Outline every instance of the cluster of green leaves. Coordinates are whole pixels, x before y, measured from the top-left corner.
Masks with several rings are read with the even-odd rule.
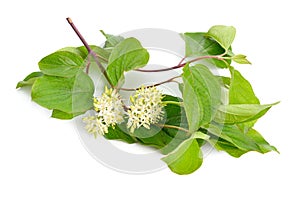
[[[31,96],[33,101],[46,108],[52,110],[52,117],[60,119],[71,119],[76,116],[80,115],[93,108],[94,84],[89,75],[84,72],[85,68],[90,66],[94,61],[87,51],[84,46],[79,47],[65,47],[45,57],[38,63],[40,71],[31,73],[22,81],[17,84],[17,88],[25,86],[32,86]],[[91,48],[96,55],[99,62],[105,67],[110,81],[112,82],[113,86],[117,86],[124,77],[124,72],[137,68],[145,66],[147,63],[149,58],[149,54],[146,49],[143,48],[138,40],[134,38],[129,38],[125,39],[118,36],[107,35],[107,40],[103,48],[96,46],[91,46]]]
[[[131,133],[127,130],[125,123],[110,129],[104,136],[108,139],[120,140],[130,143],[138,143],[151,146],[156,148],[166,155],[163,159],[172,171],[178,174],[190,174],[199,168],[203,161],[201,148],[206,142],[218,150],[223,151],[234,157],[238,157],[250,151],[255,151],[261,153],[266,153],[270,151],[277,151],[276,147],[270,145],[253,127],[257,120],[263,116],[275,104],[261,104],[254,92],[250,83],[244,78],[240,72],[231,65],[232,61],[241,64],[250,64],[245,55],[234,54],[231,47],[236,31],[233,26],[213,26],[208,32],[188,33],[181,34],[186,44],[185,55],[188,60],[194,60],[200,57],[207,57],[196,62],[190,62],[183,67],[182,76],[183,83],[179,84],[182,94],[182,98],[167,95],[162,99],[168,102],[172,101],[177,103],[169,103],[164,107],[165,116],[160,125],[152,124],[150,130],[142,127]],[[39,72],[32,73],[18,83],[17,88],[32,85],[31,94],[33,101],[46,108],[52,110],[52,117],[60,119],[71,119],[93,108],[94,84],[91,78],[83,71],[94,61],[83,46],[79,47],[67,47],[59,50],[43,58],[39,63]],[[97,57],[98,61],[106,68],[107,75],[113,87],[120,87],[123,81],[125,72],[146,66],[150,55],[136,38],[126,38],[106,34],[102,31],[106,39],[104,47],[90,46]],[[211,72],[210,67],[214,67],[229,70],[231,75],[227,77],[215,75]]]

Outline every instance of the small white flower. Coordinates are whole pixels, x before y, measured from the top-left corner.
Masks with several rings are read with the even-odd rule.
[[[92,134],[96,137],[98,134],[103,135],[103,134],[108,132],[108,127],[107,125],[103,123],[103,118],[98,118],[95,116],[89,116],[84,118],[83,117],[83,122],[87,124],[86,125],[85,127],[88,132]]]
[[[134,96],[130,98],[132,103],[132,104],[127,112],[128,116],[128,120],[127,127],[131,129],[129,130],[132,132],[136,129],[142,126],[148,129],[150,128],[150,124],[154,124],[161,120],[163,115],[163,105],[162,101],[163,95],[155,86],[146,88],[143,86],[138,90],[137,90]]]
[[[97,116],[99,117],[103,117],[103,120],[105,124],[114,126],[115,124],[123,122],[123,104],[121,100],[120,96],[116,90],[111,89],[107,89],[107,87],[106,87],[104,92],[101,97],[95,97],[94,100],[94,108],[97,112]]]
[[[108,127],[112,126],[113,127],[117,124],[122,122],[124,121],[123,116],[123,104],[119,95],[116,90],[105,88],[105,92],[103,93],[101,97],[95,97],[94,100],[94,110],[96,111],[96,115],[83,118],[83,121],[87,124],[86,127],[87,131],[95,135],[97,134],[101,134],[108,133]]]

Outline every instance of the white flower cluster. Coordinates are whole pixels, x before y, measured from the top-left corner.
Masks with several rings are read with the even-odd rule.
[[[134,132],[134,130],[142,126],[149,129],[151,124],[154,124],[161,120],[163,116],[163,106],[162,100],[163,96],[161,92],[155,87],[146,87],[142,86],[130,99],[132,104],[129,108],[126,113],[127,117],[128,117],[127,128],[130,128],[130,132]],[[105,92],[103,93],[101,97],[94,97],[94,109],[96,112],[96,116],[89,116],[82,119],[86,124],[86,130],[90,133],[95,135],[102,134],[108,133],[108,129],[110,126],[113,127],[117,124],[124,122],[124,109],[122,101],[119,94],[116,90],[110,89],[105,88]]]
[[[86,128],[88,132],[95,135],[100,134],[108,133],[108,129],[110,126],[114,127],[115,125],[124,121],[123,116],[124,115],[123,110],[123,105],[120,96],[117,92],[116,90],[105,88],[105,92],[103,93],[101,97],[95,97],[94,100],[94,108],[96,112],[96,116],[91,116],[83,118],[83,120],[86,124]]]
[[[83,118],[83,122],[86,123],[85,129],[90,133],[93,134],[96,138],[99,133],[101,135],[108,132],[108,126],[104,123],[103,118],[100,118],[96,116],[88,116]]]
[[[130,98],[132,104],[127,112],[128,116],[128,119],[127,128],[130,128],[130,132],[132,132],[136,129],[142,126],[148,129],[150,128],[150,124],[154,124],[158,122],[162,118],[163,114],[163,105],[162,101],[163,95],[155,86],[146,88],[143,86],[138,90],[136,91],[135,95]]]

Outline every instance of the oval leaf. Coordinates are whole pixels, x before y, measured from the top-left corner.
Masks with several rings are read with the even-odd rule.
[[[134,38],[127,38],[116,45],[112,51],[108,62],[107,73],[113,85],[117,85],[120,79],[122,79],[124,72],[135,69],[145,66],[148,62],[149,58],[149,54],[146,49],[144,49],[138,40]]]
[[[184,84],[183,93],[183,100],[190,131],[194,132],[198,130],[201,126],[206,124],[210,122],[213,118],[215,114],[216,109],[220,104],[221,92],[221,88],[218,79],[210,72],[208,68],[202,65],[197,65],[190,67],[186,65],[183,70],[184,71],[182,76]]]
[[[231,74],[231,78],[229,92],[229,104],[259,104],[260,102],[258,98],[256,96],[254,92],[250,83],[242,76],[240,72],[231,67],[230,70]]]
[[[182,174],[180,175],[193,173],[195,171],[200,167],[203,161],[202,153],[196,139],[188,139],[180,144],[177,149],[172,152],[162,159],[174,173],[180,174]]]
[[[198,32],[196,33],[184,33],[183,35],[185,42],[185,56],[188,57],[194,57],[212,55],[219,55],[224,53],[225,51],[222,46],[221,46],[215,41],[206,36],[205,37],[205,33]],[[222,68],[226,68],[230,65],[230,60],[223,61],[215,59],[206,59],[202,61],[205,62],[211,63],[218,67]]]
[[[241,64],[251,64],[251,63],[247,58],[245,55],[239,54],[234,56],[233,55],[232,60],[235,62]]]
[[[207,35],[211,37],[215,40],[227,51],[230,47],[235,37],[236,31],[236,29],[232,26],[231,26],[218,25],[211,27],[208,32]]]
[[[205,36],[205,33],[198,32],[196,33],[184,33],[183,35],[185,42],[185,54],[187,57],[198,56],[213,55],[217,55],[221,54],[225,52],[223,48],[215,41]]]
[[[78,72],[78,71],[83,69],[84,67],[84,61],[81,56],[72,52],[64,51],[57,51],[45,57],[38,63],[40,69],[44,74],[49,75],[63,77],[71,77],[75,76]]]
[[[32,92],[31,94],[33,101],[46,108],[51,109],[56,109],[68,113],[79,113],[87,111],[93,107],[93,100],[94,86],[93,82],[90,77],[80,70],[75,77],[70,78],[51,76],[45,75],[38,79],[37,79],[32,88]]]

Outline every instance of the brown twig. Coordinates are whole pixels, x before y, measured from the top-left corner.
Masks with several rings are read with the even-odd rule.
[[[72,18],[66,18],[66,19],[70,25],[81,41],[87,50],[89,54],[93,57],[96,63],[100,69],[106,79],[112,88],[113,87],[114,87],[109,78],[104,67],[103,66],[99,61],[97,57],[97,54],[91,49],[89,45],[76,27],[71,19]],[[88,71],[89,71],[88,67],[87,70]],[[86,66],[89,67],[89,66],[90,65]]]

